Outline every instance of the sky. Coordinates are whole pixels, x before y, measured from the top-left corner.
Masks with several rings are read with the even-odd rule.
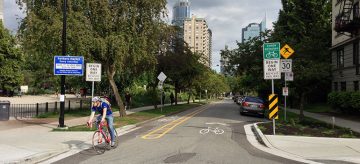
[[[236,47],[236,41],[241,41],[241,30],[249,24],[252,23],[260,23],[264,18],[266,13],[267,19],[267,28],[272,30],[272,22],[277,20],[279,11],[281,8],[281,0],[189,0],[191,4],[191,16],[193,13],[196,17],[203,18],[207,21],[209,27],[212,31],[213,36],[212,37],[213,44],[212,55],[212,69],[219,71],[220,59],[220,50],[224,48],[227,44],[231,49]],[[20,18],[24,17],[24,13],[20,11],[14,0],[4,0],[4,15],[5,27],[14,32],[17,30]],[[170,23],[172,18],[172,9],[174,5],[178,0],[167,0],[168,17],[166,21]]]

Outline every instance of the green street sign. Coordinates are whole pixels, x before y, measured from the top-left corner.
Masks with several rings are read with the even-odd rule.
[[[263,57],[265,60],[272,59],[280,59],[280,43],[278,42],[274,42],[276,43],[264,43],[263,46]]]

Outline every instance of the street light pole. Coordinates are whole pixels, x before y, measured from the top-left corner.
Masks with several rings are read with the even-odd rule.
[[[59,125],[58,125],[60,128],[65,127],[64,122],[64,117],[65,99],[65,76],[63,75],[61,75],[61,87],[60,104],[60,112],[59,121]],[[66,14],[67,0],[63,0],[63,22],[62,39],[62,56],[66,56],[66,29],[67,27],[66,22],[67,16]]]

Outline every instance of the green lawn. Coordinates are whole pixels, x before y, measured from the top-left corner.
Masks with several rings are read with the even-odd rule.
[[[315,113],[324,113],[331,112],[332,110],[331,106],[325,103],[321,103],[319,104],[310,104],[305,106],[304,109],[305,111]]]

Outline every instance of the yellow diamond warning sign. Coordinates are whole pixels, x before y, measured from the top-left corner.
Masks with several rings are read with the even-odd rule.
[[[286,43],[285,47],[284,45],[280,51],[280,54],[286,59],[290,57],[295,51],[288,45]]]

